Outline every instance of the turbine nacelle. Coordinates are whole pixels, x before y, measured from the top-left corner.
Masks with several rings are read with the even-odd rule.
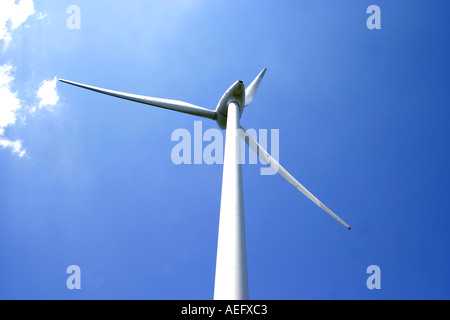
[[[244,108],[245,98],[245,86],[242,80],[238,80],[233,84],[229,87],[220,100],[215,110],[216,114],[216,120],[218,124],[221,129],[226,129],[228,106],[231,102],[237,103],[239,107],[239,117],[242,113]]]
[[[227,116],[228,108],[229,103],[234,102],[238,103],[239,109],[239,118],[242,114],[244,108],[251,104],[252,100],[258,89],[262,79],[267,69],[263,68],[262,70],[250,84],[246,89],[242,80],[240,80],[235,82],[225,93],[220,100],[215,111],[215,119],[221,129],[226,129]]]

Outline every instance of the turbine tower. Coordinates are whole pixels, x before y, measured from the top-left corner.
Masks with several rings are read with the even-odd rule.
[[[240,138],[244,139],[251,149],[255,152],[279,174],[318,206],[350,230],[349,225],[328,208],[313,195],[290,174],[249,135],[247,141],[244,136],[244,130],[240,125],[240,119],[244,110],[252,101],[255,94],[266,71],[265,67],[247,88],[241,80],[235,82],[223,95],[214,111],[181,101],[143,96],[115,91],[82,84],[62,79],[60,81],[86,89],[116,97],[158,107],[215,120],[220,128],[226,130],[226,136],[221,199],[215,277],[214,300],[245,300],[249,298],[248,291],[247,265],[243,197],[242,168],[240,162]]]

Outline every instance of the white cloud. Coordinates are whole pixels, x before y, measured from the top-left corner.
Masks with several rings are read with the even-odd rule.
[[[24,151],[20,140],[12,141],[5,138],[4,133],[6,127],[12,125],[16,122],[18,112],[21,107],[21,102],[17,95],[17,92],[12,91],[11,84],[14,79],[12,75],[14,67],[10,64],[7,64],[0,66],[0,145],[4,148],[11,148],[13,152],[17,154],[22,158],[25,154],[25,149]]]
[[[47,14],[39,13],[38,14],[37,20],[38,18],[38,20],[42,20],[46,18],[47,16]]]
[[[26,152],[22,147],[22,142],[19,140],[12,141],[5,137],[5,128],[16,123],[18,112],[22,107],[21,102],[16,91],[13,91],[11,87],[14,80],[12,73],[14,72],[14,66],[9,63],[0,66],[0,146],[4,148],[9,148],[20,157],[24,156]],[[15,0],[0,0],[0,40],[4,41],[5,50],[12,38],[12,32],[25,22],[29,16],[35,13],[34,8],[33,0],[20,0],[17,4]]]
[[[50,109],[58,103],[59,99],[56,88],[57,79],[48,80],[44,80],[38,89],[36,99],[39,101],[25,102],[21,101],[18,97],[18,92],[21,88],[13,88],[13,82],[16,86],[14,74],[16,68],[11,62],[0,66],[0,147],[9,149],[20,157],[24,156],[26,152],[22,145],[22,140],[12,139],[5,136],[5,129],[16,124],[18,119],[25,119],[26,115],[35,111],[37,107]],[[36,20],[41,20],[47,17],[45,14],[35,12],[33,0],[0,0],[0,45],[3,39],[3,50],[6,51],[10,42],[12,41],[14,31],[26,22],[30,16],[35,15]]]
[[[38,90],[37,95],[38,99],[40,99],[39,105],[39,109],[46,107],[50,109],[57,104],[59,100],[59,96],[58,96],[56,87],[57,83],[57,79],[55,76],[54,79],[50,80],[44,80],[41,84],[40,88]]]
[[[11,88],[11,83],[14,79],[12,75],[13,67],[11,64],[7,64],[0,66],[0,135],[3,135],[5,127],[12,124],[16,122],[18,108],[19,110],[21,106],[21,102],[17,96],[17,92],[13,92]]]
[[[13,153],[17,154],[19,157],[23,157],[26,153],[26,152],[22,147],[22,143],[20,140],[12,141],[5,139],[0,138],[0,146],[2,146],[4,148],[11,148]]]
[[[0,40],[4,40],[5,46],[12,40],[12,32],[21,26],[29,17],[35,13],[33,0],[22,0],[18,1],[14,0],[0,0]]]
[[[12,152],[16,154],[20,157],[24,156],[26,152],[22,145],[22,141],[18,140],[11,140],[5,136],[5,129],[9,126],[15,125],[20,114],[23,118],[25,113],[35,112],[36,107],[29,108],[25,108],[24,103],[18,97],[18,92],[13,90],[12,85],[15,79],[14,76],[14,65],[7,63],[9,64],[0,65],[0,146],[4,148],[10,148]],[[53,80],[43,80],[37,92],[37,99],[40,100],[38,105],[40,109],[44,107],[50,109],[58,104],[59,98],[56,87],[57,79],[55,76]]]

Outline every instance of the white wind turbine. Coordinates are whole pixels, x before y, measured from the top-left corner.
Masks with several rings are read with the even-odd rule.
[[[248,299],[247,265],[244,216],[243,195],[242,172],[240,157],[240,138],[244,138],[243,129],[240,125],[240,119],[245,107],[251,103],[254,96],[266,71],[265,67],[246,89],[242,81],[236,81],[223,95],[214,111],[181,101],[157,98],[119,92],[100,88],[60,79],[60,81],[86,89],[120,98],[193,115],[216,120],[221,129],[226,129],[226,137],[221,200],[216,265],[214,295],[215,300],[241,300]],[[351,227],[329,209],[313,195],[290,174],[253,139],[250,135],[246,135],[250,140],[244,139],[251,149],[255,152],[279,174],[313,202],[347,228]]]

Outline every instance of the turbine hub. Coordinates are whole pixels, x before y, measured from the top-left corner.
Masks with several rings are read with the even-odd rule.
[[[243,111],[245,99],[245,86],[243,81],[239,80],[229,87],[229,88],[224,94],[220,100],[216,108],[216,113],[217,117],[216,120],[218,124],[221,129],[226,129],[227,118],[228,106],[231,102],[237,103],[239,107],[239,117],[241,116]]]

